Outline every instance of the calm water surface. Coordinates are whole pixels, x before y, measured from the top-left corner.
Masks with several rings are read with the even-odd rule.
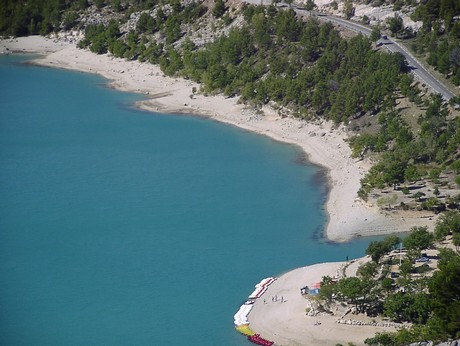
[[[323,208],[327,191],[323,174],[316,166],[304,165],[302,152],[297,147],[281,144],[230,126],[197,117],[154,114],[135,110],[131,105],[139,96],[107,89],[102,78],[79,73],[36,67],[22,63],[27,57],[1,57],[0,64],[0,345],[247,345],[247,341],[233,330],[233,315],[259,280],[303,265],[361,255],[369,239],[339,245],[327,242],[320,236],[326,220]]]

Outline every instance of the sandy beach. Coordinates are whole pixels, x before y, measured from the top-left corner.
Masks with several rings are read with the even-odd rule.
[[[38,53],[42,55],[35,63],[44,66],[69,69],[98,74],[108,79],[110,86],[127,91],[142,93],[147,97],[138,106],[149,111],[178,114],[194,114],[230,124],[270,137],[276,140],[300,146],[305,152],[310,162],[325,168],[328,176],[329,192],[326,208],[329,218],[324,234],[332,241],[343,241],[358,236],[374,235],[408,231],[413,226],[433,226],[433,220],[416,213],[384,213],[375,205],[361,201],[357,197],[360,181],[372,163],[352,159],[350,149],[345,141],[349,137],[344,125],[337,126],[325,121],[310,123],[289,116],[283,117],[267,106],[260,112],[237,103],[237,98],[226,98],[222,95],[206,96],[192,91],[200,89],[199,85],[188,80],[165,77],[159,67],[150,64],[114,58],[108,55],[96,55],[88,51],[77,49],[73,40],[53,40],[40,37],[23,38],[0,40],[0,52]],[[335,276],[345,263],[326,263],[297,269],[280,276],[269,288],[262,298],[257,300],[249,316],[251,328],[265,337],[283,345],[332,345],[351,342],[362,346],[362,340],[382,330],[394,331],[394,328],[340,325],[336,323],[337,317],[329,315],[307,316],[305,312],[308,302],[300,293],[300,288],[319,281],[326,275]],[[355,261],[347,270],[347,275],[352,275],[360,261]],[[273,296],[282,297],[284,302],[270,300]]]
[[[339,344],[345,345],[349,342],[359,345],[363,345],[366,338],[374,336],[376,332],[393,332],[397,329],[393,326],[377,326],[340,324],[336,322],[343,316],[335,316],[325,313],[320,313],[314,316],[307,316],[306,309],[310,307],[309,300],[300,294],[300,288],[307,285],[311,287],[315,283],[320,282],[323,276],[341,276],[345,265],[346,267],[346,276],[354,275],[359,265],[370,259],[363,258],[353,261],[347,267],[345,262],[323,263],[296,269],[282,275],[272,284],[261,298],[257,299],[248,317],[251,329],[280,345],[329,346]],[[359,315],[346,314],[342,320],[366,321],[368,322],[372,319]],[[382,320],[376,319],[378,323],[385,324]],[[276,297],[277,301],[271,299]]]

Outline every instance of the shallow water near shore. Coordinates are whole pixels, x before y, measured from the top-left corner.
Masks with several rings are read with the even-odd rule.
[[[105,88],[105,80],[96,76],[23,64],[26,57],[0,56],[0,188],[0,345],[208,345],[245,345],[249,343],[233,329],[233,315],[261,278],[279,274],[300,266],[361,256],[370,239],[365,238],[344,244],[333,244],[320,236],[327,218],[323,207],[327,191],[324,173],[317,167],[303,163],[301,150],[231,126],[194,116],[155,114],[136,110],[131,106],[140,96]]]

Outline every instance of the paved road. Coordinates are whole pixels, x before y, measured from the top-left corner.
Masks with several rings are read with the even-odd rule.
[[[389,38],[385,39],[381,39],[380,42],[391,52],[399,52],[404,55],[408,64],[411,68],[414,75],[433,91],[442,95],[445,100],[448,100],[457,95],[453,93],[425,69],[409,51],[395,41]],[[335,17],[312,11],[312,14],[317,16],[317,18],[324,21],[328,21],[364,35],[370,36],[372,30],[370,28],[363,25],[340,18]],[[243,1],[257,5],[269,5],[273,2],[270,0],[243,0]],[[309,12],[301,8],[294,6],[291,7],[300,15],[305,16],[310,16]],[[286,7],[289,6],[284,3],[281,3],[277,6]]]
[[[441,94],[445,100],[448,100],[456,95],[454,94],[424,68],[410,52],[406,48],[390,38],[389,38],[379,40],[390,52],[398,52],[404,55],[408,64],[411,68],[414,75],[420,79],[421,81],[435,92]],[[371,35],[371,29],[365,26],[339,18],[326,15],[319,15],[318,19],[331,22],[367,36]],[[306,15],[308,12],[301,9],[296,9],[297,12],[302,15]]]

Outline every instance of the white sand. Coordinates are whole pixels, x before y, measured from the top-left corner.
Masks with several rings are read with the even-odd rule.
[[[265,294],[256,301],[248,317],[250,328],[269,340],[274,341],[279,345],[330,346],[339,343],[345,345],[349,342],[359,345],[364,345],[363,339],[374,336],[376,332],[396,332],[395,327],[356,326],[336,323],[340,316],[335,316],[324,313],[314,316],[307,316],[306,309],[309,305],[308,300],[300,294],[300,288],[321,281],[322,277],[327,275],[332,277],[341,272],[345,262],[319,264],[301,268],[291,271],[281,276],[270,286]],[[369,260],[365,258],[352,264],[347,270],[347,275],[351,275],[357,268],[360,263]],[[361,315],[349,315],[343,318],[364,321],[372,320]],[[275,296],[279,299],[275,302],[271,299]]]
[[[325,122],[314,124],[292,118],[282,118],[273,110],[267,107],[262,115],[237,103],[235,98],[229,99],[219,96],[206,97],[202,95],[191,96],[193,86],[199,91],[199,85],[190,81],[165,77],[159,67],[139,62],[129,62],[106,55],[95,55],[87,51],[77,49],[74,44],[57,42],[39,37],[31,37],[14,40],[0,40],[0,51],[38,52],[47,55],[35,62],[42,65],[97,73],[109,79],[112,86],[123,90],[140,92],[152,98],[139,105],[145,109],[162,112],[195,114],[204,116],[268,136],[276,140],[299,145],[308,155],[309,161],[326,168],[328,172],[330,191],[326,207],[330,219],[325,233],[330,240],[342,241],[358,235],[370,235],[406,231],[413,226],[427,225],[432,226],[433,221],[416,214],[384,214],[375,206],[366,204],[356,199],[361,180],[370,165],[365,161],[358,162],[350,158],[351,151],[345,141],[347,134],[343,126],[334,129],[331,123]],[[306,300],[300,294],[300,288],[321,280],[322,276],[335,274],[342,263],[328,263],[297,269],[280,277],[263,296],[268,304],[263,304],[263,299],[258,300],[249,316],[251,328],[282,345],[332,345],[351,341],[359,345],[364,338],[384,329],[373,327],[355,327],[335,324],[336,316],[309,317],[305,316]],[[284,303],[270,301],[275,295],[288,301]],[[320,317],[321,325],[313,325]]]
[[[0,54],[5,54],[10,52],[19,53],[34,53],[45,54],[55,52],[59,50],[63,49],[69,46],[69,43],[62,40],[54,39],[50,39],[42,37],[36,36],[31,36],[27,37],[16,38],[6,39],[0,39]]]

